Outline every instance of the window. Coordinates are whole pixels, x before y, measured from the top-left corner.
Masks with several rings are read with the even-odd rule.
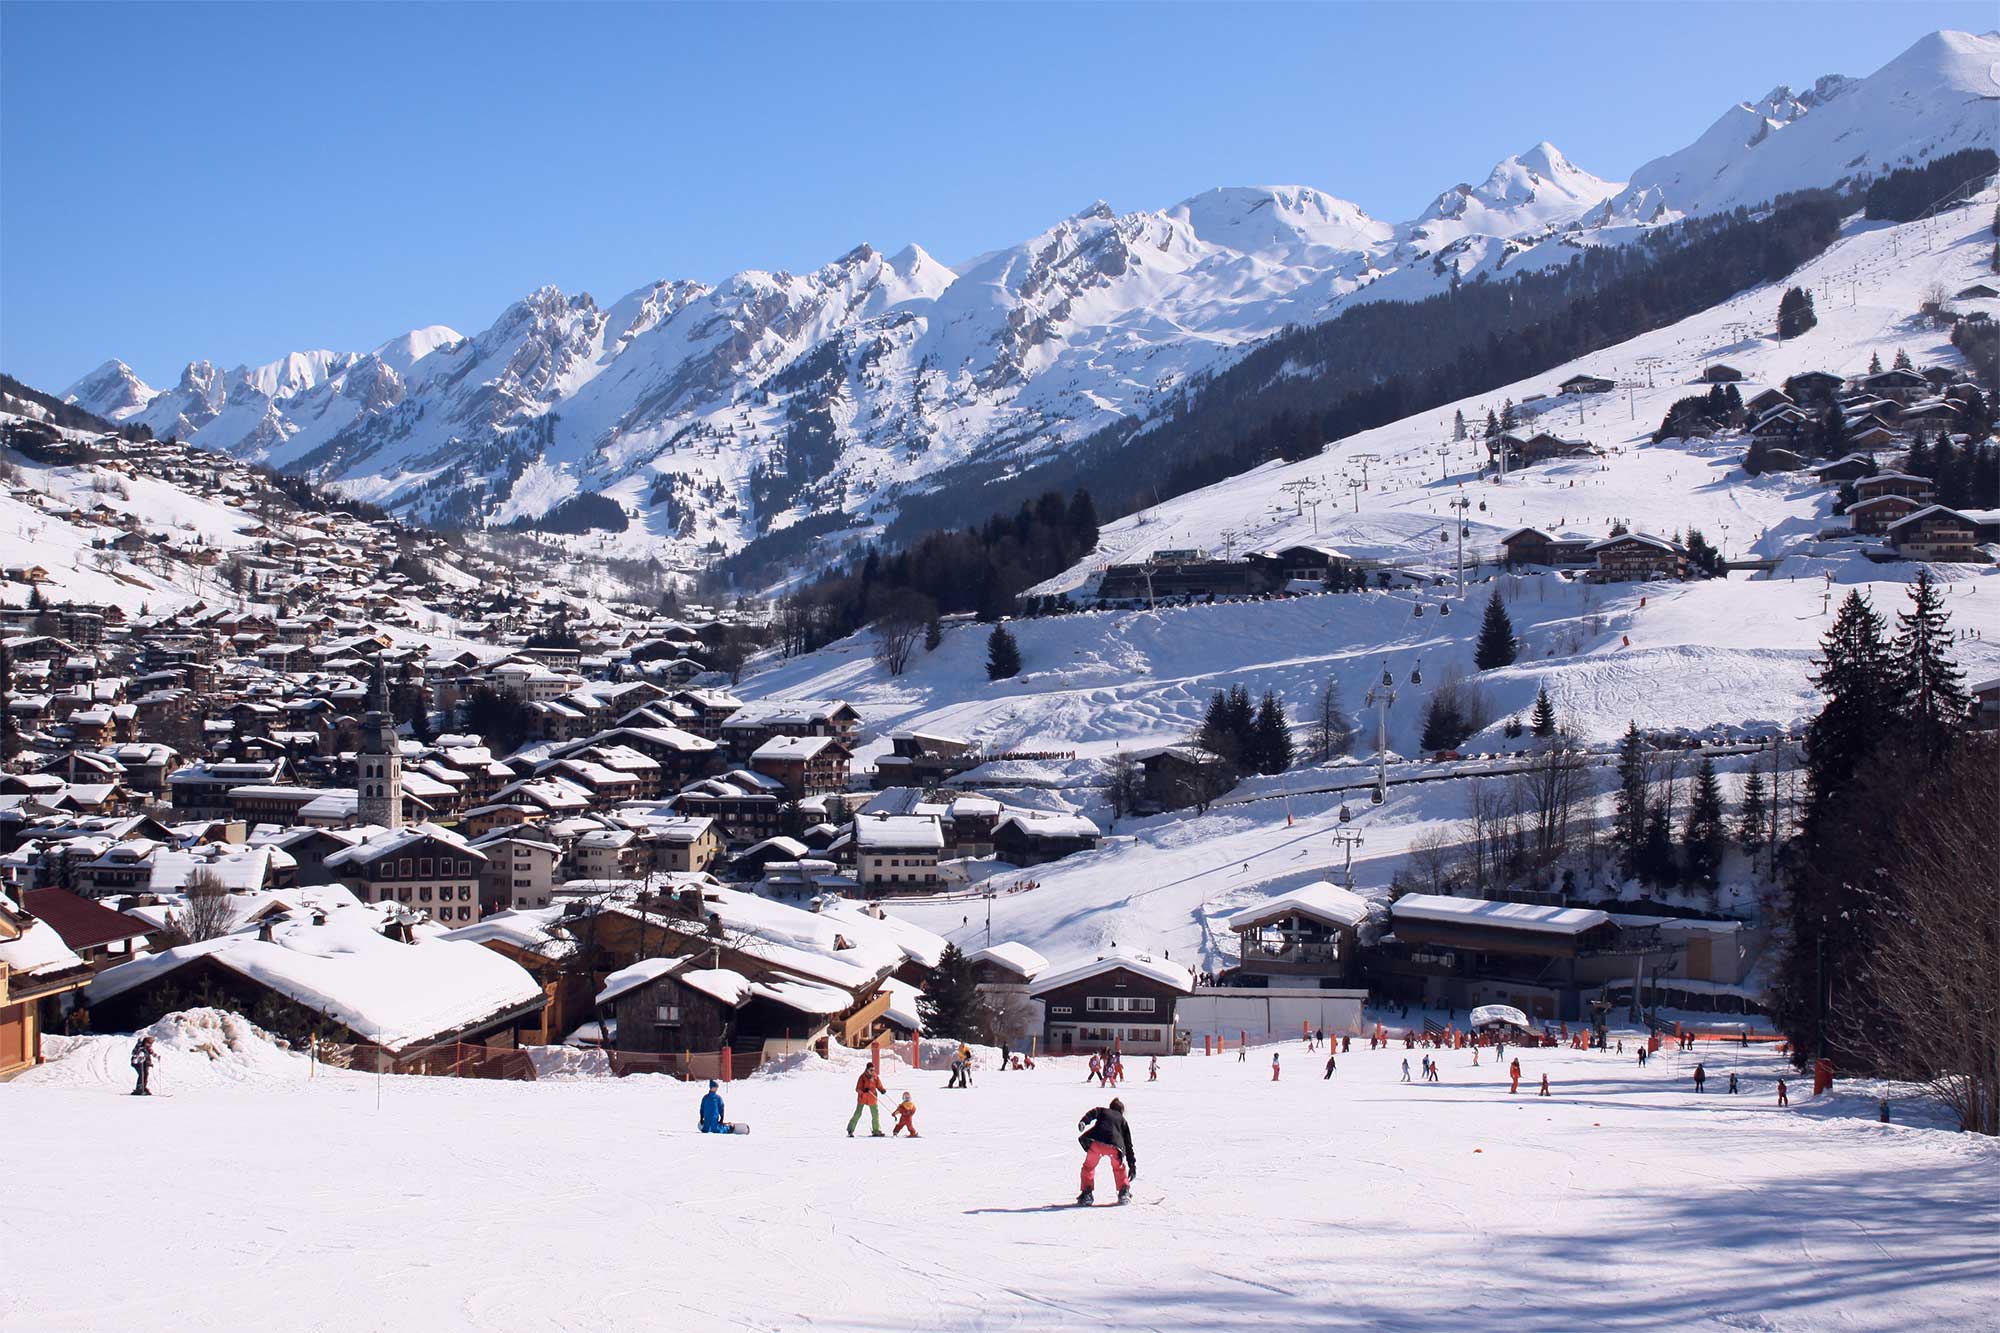
[[[519,889],[532,887],[531,879],[517,878],[513,882],[513,887]]]
[[[431,858],[426,857],[418,860],[417,873],[420,877],[429,878],[433,873],[433,863]]]
[[[463,876],[470,876],[475,873],[473,862],[469,861],[460,862],[460,868],[459,873]]]
[[[1155,1000],[1151,997],[1129,996],[1088,996],[1086,1003],[1087,1011],[1094,1013],[1118,1012],[1151,1013],[1155,1011]]]
[[[1051,1006],[1049,1012],[1053,1015],[1057,1015],[1066,1016],[1071,1014],[1072,1010],[1071,1006],[1064,1005],[1062,1006]]]
[[[661,1024],[672,1025],[677,1025],[681,1022],[680,1007],[677,1002],[663,1001],[657,1005],[657,1019]]]
[[[413,873],[413,867],[412,858],[400,858],[398,865],[398,878],[408,879]]]
[[[469,921],[472,917],[472,910],[468,907],[460,907],[458,910],[458,919],[462,921]]]

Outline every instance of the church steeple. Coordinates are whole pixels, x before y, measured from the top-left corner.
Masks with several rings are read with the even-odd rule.
[[[361,823],[396,828],[402,824],[402,801],[399,741],[389,699],[386,673],[378,661],[371,674],[368,709],[360,723],[360,746],[357,755],[357,817]]]

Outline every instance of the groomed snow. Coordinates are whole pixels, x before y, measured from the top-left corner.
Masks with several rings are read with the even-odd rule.
[[[1891,1330],[1990,1327],[2000,1259],[2000,1146],[1947,1131],[1907,1103],[1882,1127],[1863,1094],[1774,1106],[1775,1057],[1760,1050],[1704,1052],[1715,1090],[1737,1069],[1743,1092],[1692,1094],[1689,1058],[1524,1050],[1521,1095],[1511,1096],[1496,1061],[1443,1052],[1441,1085],[1399,1082],[1404,1049],[1344,1054],[1331,1081],[1301,1046],[1285,1044],[1283,1081],[1269,1080],[1270,1056],[1163,1059],[1161,1081],[1124,1087],[1140,1168],[1134,1205],[1077,1210],[1076,1117],[1111,1094],[1084,1085],[1081,1060],[1045,1061],[1031,1074],[975,1069],[973,1089],[945,1095],[946,1072],[885,1065],[889,1094],[914,1093],[920,1140],[844,1138],[857,1063],[813,1061],[724,1087],[728,1117],[755,1127],[748,1141],[696,1133],[700,1087],[653,1077],[516,1082],[367,1078],[210,1035],[164,1045],[152,1101],[129,1098],[128,1038],[89,1038],[0,1091],[10,1141],[50,1149],[10,1155],[6,1177],[12,1232],[0,1320],[12,1333],[100,1329],[1000,1329],[1626,1329]],[[78,1267],[79,1230],[110,1207],[129,1244],[100,1276]],[[1545,1071],[1556,1095],[1530,1096]]]

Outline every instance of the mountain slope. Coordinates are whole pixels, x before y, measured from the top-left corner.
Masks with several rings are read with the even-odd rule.
[[[1873,172],[1966,145],[2000,143],[1981,65],[2000,57],[2000,37],[1942,33],[1924,39],[1868,79],[1826,78],[1804,95],[1783,90],[1731,110],[1693,146],[1643,166],[1628,184],[1596,178],[1545,142],[1497,164],[1482,183],[1455,185],[1409,223],[1388,224],[1333,196],[1302,186],[1213,189],[1165,209],[1120,214],[1101,203],[953,271],[913,245],[891,256],[864,244],[810,274],[746,271],[715,285],[663,280],[607,306],[547,287],[510,306],[491,327],[466,339],[436,327],[407,334],[369,353],[305,353],[229,372],[195,361],[171,390],[155,391],[114,361],[72,386],[71,400],[109,417],[323,479],[424,520],[470,522],[534,517],[581,489],[609,493],[635,517],[614,543],[686,566],[801,523],[800,537],[893,520],[907,497],[949,484],[959,518],[984,512],[967,477],[1006,476],[1109,427],[1153,419],[1191,384],[1285,327],[1323,322],[1358,300],[1417,300],[1465,282],[1569,261],[1579,244],[1624,243],[1652,224]]]

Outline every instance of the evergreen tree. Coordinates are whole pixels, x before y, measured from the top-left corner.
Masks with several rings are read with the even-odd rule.
[[[1753,767],[1744,781],[1738,825],[1738,840],[1748,852],[1754,853],[1763,845],[1765,838],[1766,795],[1761,771]]]
[[[1094,502],[1088,491],[1078,488],[1073,494],[1069,503],[1066,516],[1069,532],[1076,544],[1078,556],[1087,555],[1096,549],[1099,537],[1099,522]]]
[[[17,725],[11,711],[13,684],[13,666],[12,649],[0,642],[0,763],[11,762],[21,750],[21,743]]]
[[[1524,731],[1524,726],[1519,714],[1510,716],[1503,727],[1503,733],[1506,738],[1511,740],[1520,738]]]
[[[1722,573],[1723,558],[1721,552],[1709,544],[1700,530],[1690,528],[1687,533],[1686,547],[1689,566],[1704,577],[1716,577]]]
[[[1860,764],[1898,720],[1901,690],[1895,663],[1883,636],[1884,624],[1857,590],[1849,594],[1822,643],[1823,658],[1813,682],[1828,700],[1808,726],[1805,738],[1807,786],[1805,822],[1809,830],[1817,824]]]
[[[1420,743],[1424,751],[1434,753],[1453,749],[1468,734],[1456,691],[1439,690],[1432,695],[1426,709]]]
[[[1777,335],[1781,340],[1795,338],[1815,326],[1817,321],[1810,292],[1800,287],[1788,288],[1781,298],[1778,314]]]
[[[1893,368],[1899,370],[1913,370],[1913,363],[1906,350],[1899,347],[1893,361]]]
[[[1013,677],[1021,671],[1022,662],[1018,645],[1013,635],[1005,624],[996,624],[989,637],[986,669],[989,682]]]
[[[1941,594],[1928,569],[1920,567],[1915,585],[1910,592],[1911,610],[1897,612],[1897,630],[1893,645],[1903,716],[1921,752],[1934,757],[1948,745],[1956,729],[1964,723],[1971,701],[1963,685],[1963,675],[1947,654],[1950,632]]]
[[[1262,698],[1255,720],[1254,748],[1256,752],[1258,771],[1267,774],[1282,773],[1290,768],[1295,758],[1289,723],[1281,703],[1274,692],[1267,691]]]
[[[926,623],[924,635],[924,647],[927,652],[934,652],[941,644],[942,638],[941,623],[938,615],[933,614]]]
[[[1621,742],[1619,753],[1619,783],[1615,804],[1614,839],[1620,850],[1624,873],[1629,876],[1638,874],[1644,849],[1648,804],[1646,746],[1634,720]]]
[[[1727,838],[1720,784],[1711,758],[1705,756],[1698,771],[1683,833],[1686,873],[1692,882],[1712,890],[1716,887]]]
[[[1517,646],[1511,622],[1496,586],[1490,595],[1475,652],[1475,665],[1481,672],[1511,664],[1517,656]]]
[[[1638,856],[1640,878],[1650,883],[1663,884],[1677,877],[1677,872],[1667,811],[1664,805],[1656,805],[1648,811]]]
[[[968,1041],[980,1039],[984,1007],[972,968],[956,945],[947,943],[937,965],[927,973],[918,1006],[926,1035]]]
[[[1537,739],[1550,739],[1555,736],[1557,727],[1556,715],[1552,700],[1548,694],[1545,686],[1538,686],[1537,696],[1531,718],[1533,733]]]
[[[1883,368],[1879,354],[1879,351],[1873,351],[1871,355],[1868,366],[1868,374],[1880,374]]]

